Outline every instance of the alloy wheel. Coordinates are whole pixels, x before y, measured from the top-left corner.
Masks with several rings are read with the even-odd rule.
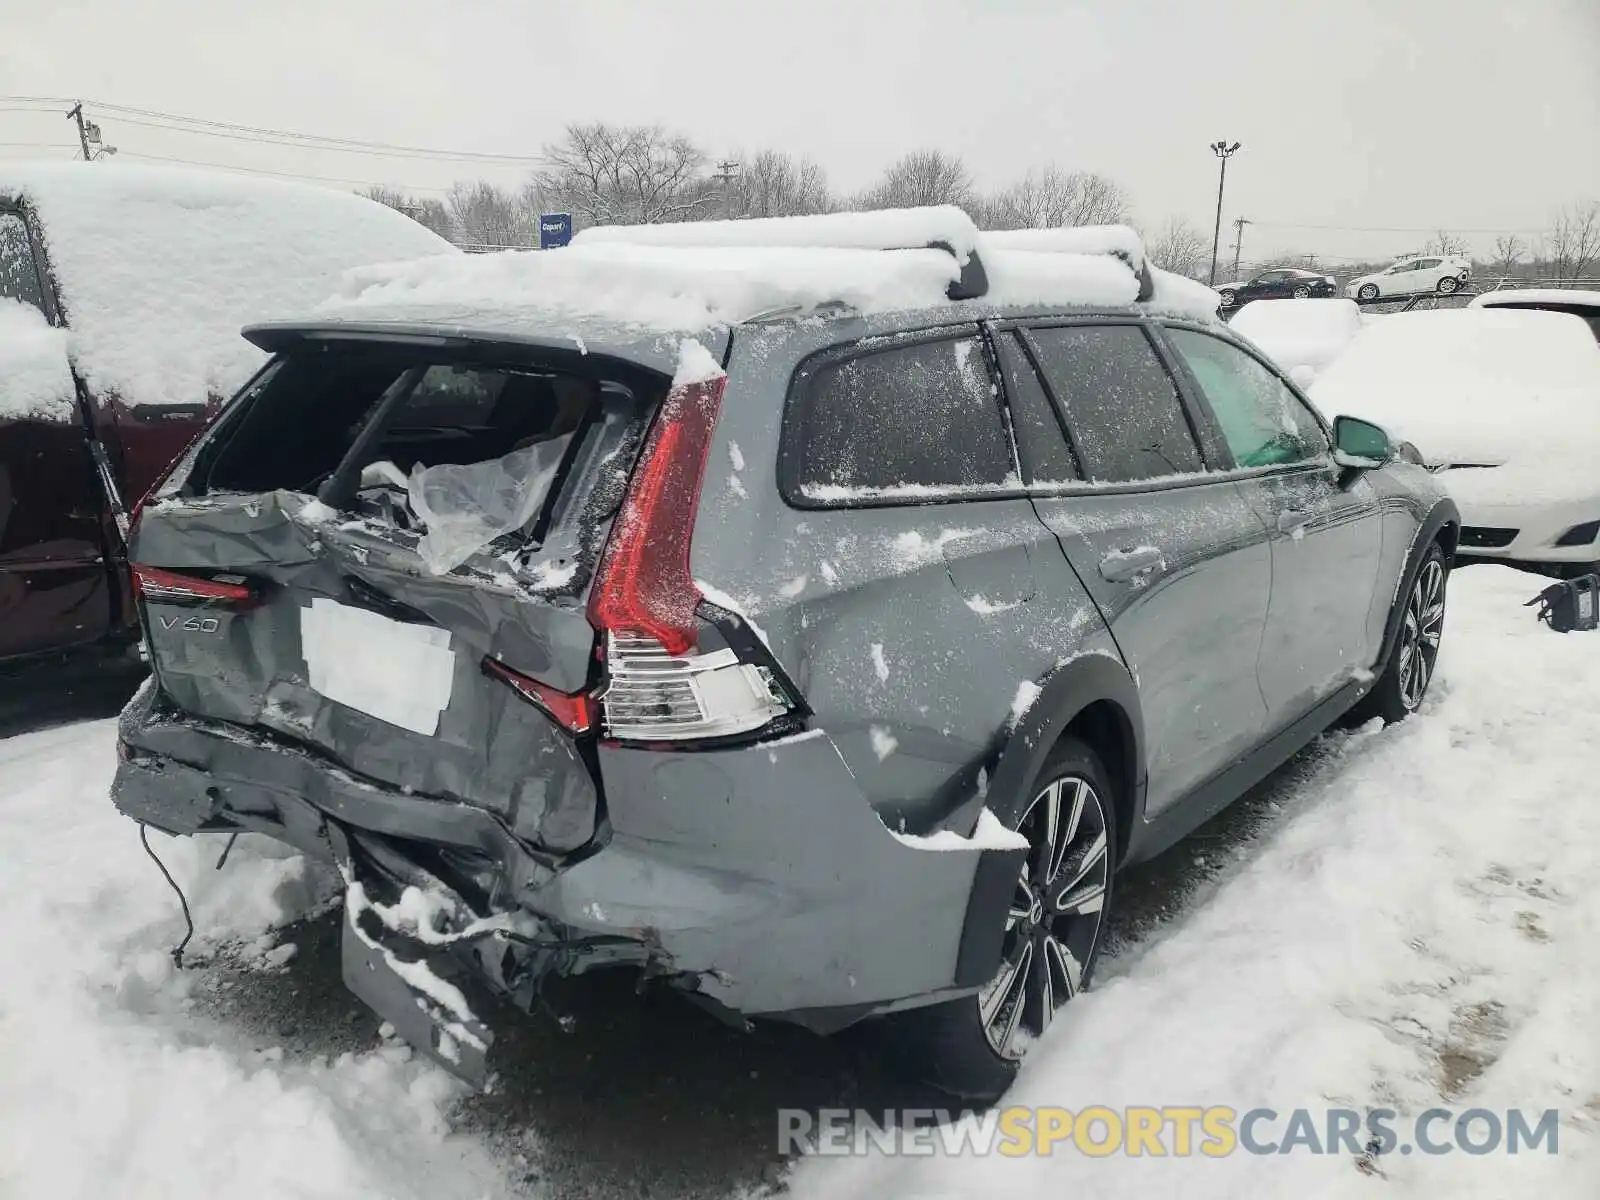
[[[1293,298],[1309,298],[1311,294],[1309,287],[1301,286],[1295,288],[1292,294]]]
[[[1400,699],[1407,712],[1415,711],[1420,705],[1435,668],[1443,624],[1445,575],[1443,565],[1435,558],[1426,562],[1415,583],[1406,608],[1401,636],[1398,678]]]
[[[1442,294],[1448,295],[1453,293],[1459,288],[1459,281],[1453,277],[1445,277],[1440,279],[1437,286],[1437,290]]]
[[[1051,782],[1034,797],[1017,828],[1032,846],[1017,881],[1008,915],[1000,970],[977,996],[980,1020],[991,1048],[1003,1058],[1016,1060],[1048,1026],[1056,1010],[1080,990],[1101,930],[1110,878],[1109,827],[1103,800],[1089,779],[1070,774]]]
[[[1376,285],[1370,284],[1362,286],[1358,291],[1358,299],[1371,300],[1378,298],[1379,290]]]

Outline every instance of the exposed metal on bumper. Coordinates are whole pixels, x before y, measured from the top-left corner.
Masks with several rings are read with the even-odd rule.
[[[1025,851],[960,846],[932,850],[894,836],[870,807],[832,742],[820,732],[734,750],[673,753],[602,746],[599,755],[610,824],[610,840],[586,858],[564,863],[525,846],[485,811],[376,787],[285,746],[170,715],[151,719],[151,696],[142,693],[123,715],[122,735],[127,747],[112,793],[123,813],[175,833],[242,828],[268,833],[317,856],[340,860],[329,827],[382,833],[391,848],[418,841],[476,851],[495,878],[486,892],[495,911],[524,911],[543,921],[563,948],[548,967],[566,974],[620,962],[638,965],[743,1016],[786,1018],[827,1032],[879,1012],[977,989],[997,969],[1005,909]],[[387,1015],[393,1000],[362,995]]]

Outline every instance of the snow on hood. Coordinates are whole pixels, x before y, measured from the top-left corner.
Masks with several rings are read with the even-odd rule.
[[[343,271],[353,266],[456,252],[450,245],[406,216],[353,194],[292,183],[241,178],[219,173],[113,163],[0,165],[0,197],[22,198],[37,215],[69,326],[73,358],[90,389],[99,395],[114,393],[131,406],[189,405],[233,393],[263,361],[262,353],[237,335],[245,323],[302,313],[334,290]]]
[[[1244,307],[1231,322],[1231,329],[1257,346],[1288,372],[1303,366],[1319,372],[1339,356],[1361,330],[1363,323],[1359,307],[1349,299],[1275,299],[1258,301]]]
[[[68,338],[65,331],[51,327],[41,311],[28,304],[0,297],[0,419],[30,417],[56,421],[68,421],[73,413],[75,390],[68,364]]]
[[[1349,346],[1316,380],[1311,394],[1327,416],[1352,415],[1379,423],[1396,436],[1414,444],[1430,465],[1499,466],[1499,471],[1450,472],[1450,489],[1467,488],[1482,502],[1534,502],[1594,494],[1600,487],[1595,465],[1600,456],[1600,348],[1584,320],[1566,314],[1488,308],[1402,313],[1365,326]]]

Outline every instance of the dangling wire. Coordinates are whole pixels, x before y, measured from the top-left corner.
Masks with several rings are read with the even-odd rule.
[[[186,932],[181,942],[170,951],[175,965],[179,969],[183,969],[183,953],[194,934],[194,926],[185,896],[171,874],[152,849],[148,841],[148,825],[139,821],[140,839],[146,853],[156,865],[178,898],[186,926]]]

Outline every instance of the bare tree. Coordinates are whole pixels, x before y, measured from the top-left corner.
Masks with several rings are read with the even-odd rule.
[[[979,205],[980,224],[989,229],[1043,228],[1118,223],[1126,220],[1129,208],[1126,194],[1119,183],[1092,172],[1066,171],[1054,165],[1039,171],[1031,170],[1019,181],[982,201]]]
[[[862,209],[879,209],[948,204],[964,207],[971,205],[976,198],[972,177],[963,160],[935,149],[912,151],[890,166],[878,182],[853,201],[853,206]]]
[[[773,217],[816,214],[830,211],[834,205],[823,168],[813,160],[770,150],[738,158],[742,166],[729,184],[728,210],[732,215],[744,217]]]
[[[1550,232],[1542,242],[1543,257],[1557,280],[1581,279],[1589,269],[1600,263],[1600,201],[1591,200],[1572,205],[1558,214]]]
[[[1172,217],[1152,235],[1145,236],[1146,255],[1155,265],[1172,272],[1198,279],[1205,273],[1209,263],[1210,243],[1204,232],[1182,217]]]
[[[1426,255],[1445,256],[1466,256],[1471,252],[1467,239],[1444,230],[1439,230],[1424,245],[1421,253]]]
[[[562,140],[544,147],[543,153],[547,166],[536,174],[534,183],[540,195],[552,205],[573,212],[577,224],[654,223],[686,220],[711,215],[723,194],[704,177],[705,153],[684,137],[667,133],[659,126],[622,126],[593,123],[569,125]]]
[[[451,239],[454,232],[453,223],[444,202],[436,199],[414,197],[397,189],[381,186],[372,186],[358,193],[367,198],[405,214],[444,238]]]
[[[511,193],[486,181],[458,182],[451,189],[444,204],[462,245],[503,248],[529,248],[538,245],[537,211],[528,201],[526,194]]]
[[[1503,278],[1510,275],[1523,258],[1527,247],[1520,237],[1514,234],[1505,234],[1497,237],[1495,243],[1495,256],[1490,265],[1493,273]]]

